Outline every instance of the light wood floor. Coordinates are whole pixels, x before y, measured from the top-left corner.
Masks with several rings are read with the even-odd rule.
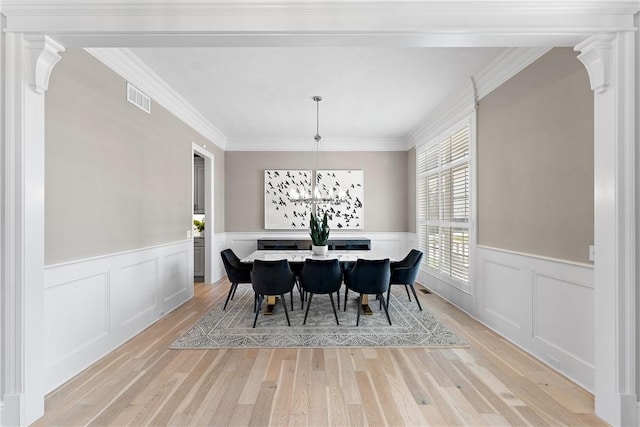
[[[213,285],[196,284],[194,298],[47,396],[45,414],[34,426],[73,425],[111,426],[212,425],[290,425],[295,426],[364,425],[419,426],[482,425],[583,426],[607,425],[593,415],[593,396],[518,349],[435,295],[419,293],[423,306],[470,343],[470,348],[444,349],[404,348],[330,349],[169,350],[168,346],[199,319],[211,305],[225,298],[229,283],[225,280]]]

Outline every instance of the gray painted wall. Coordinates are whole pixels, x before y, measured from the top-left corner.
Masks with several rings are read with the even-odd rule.
[[[593,178],[593,97],[586,70],[576,58],[576,52],[569,48],[558,48],[552,50],[481,100],[478,112],[478,197],[478,243],[482,245],[579,262],[588,262],[588,247],[593,244]]]
[[[192,141],[204,146],[215,155],[215,232],[224,232],[224,152],[153,101],[149,115],[126,101],[126,81],[83,50],[68,50],[53,70],[46,96],[45,209],[45,261],[47,265],[94,256],[141,248],[186,239],[192,220]]]
[[[408,230],[407,224],[408,216],[407,162],[408,158],[407,152],[394,152],[325,152],[320,154],[318,161],[318,169],[360,169],[364,171],[364,226],[366,231],[404,232]],[[227,151],[225,160],[226,184],[225,202],[226,214],[226,232],[264,231],[264,169],[315,169],[314,152],[239,152]]]

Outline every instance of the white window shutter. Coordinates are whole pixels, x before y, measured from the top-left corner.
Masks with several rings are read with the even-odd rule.
[[[439,274],[465,284],[469,283],[470,253],[469,232],[470,222],[470,129],[468,125],[453,131],[420,150],[417,157],[418,187],[418,246],[425,254],[423,265],[431,269],[437,270]]]

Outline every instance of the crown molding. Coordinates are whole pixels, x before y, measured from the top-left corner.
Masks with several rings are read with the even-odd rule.
[[[86,51],[141,90],[177,117],[224,151],[227,143],[227,137],[189,103],[129,49],[101,48],[87,48]]]
[[[443,130],[452,125],[474,110],[478,101],[550,50],[548,47],[535,47],[531,48],[508,48],[474,77],[468,81],[455,92],[417,127],[409,133],[407,139],[414,145],[418,145],[428,141],[437,135]]]
[[[491,92],[518,73],[550,50],[550,47],[534,47],[530,48],[510,48],[506,50],[475,76],[475,80],[477,88],[477,99],[479,100]]]
[[[227,151],[315,151],[315,144],[312,137],[307,138],[229,138],[227,142]],[[411,148],[407,140],[403,138],[323,138],[319,148],[324,151],[406,151]]]
[[[88,15],[109,13],[113,15],[152,14],[192,15],[207,14],[225,14],[229,15],[246,13],[264,15],[287,14],[291,15],[310,14],[387,14],[390,10],[397,14],[414,13],[466,16],[497,14],[511,15],[516,14],[600,14],[607,13],[620,14],[635,13],[638,9],[638,1],[630,0],[611,1],[607,0],[577,1],[573,0],[471,0],[449,1],[440,0],[388,1],[353,0],[345,1],[338,0],[322,1],[280,1],[264,0],[238,1],[234,2],[226,1],[196,0],[165,2],[154,0],[137,0],[119,1],[97,0],[3,0],[3,8],[10,14],[27,14],[36,12],[40,15]]]
[[[433,110],[434,112],[429,115],[422,123],[409,134],[407,139],[410,141],[412,146],[417,146],[427,142],[458,121],[475,110],[476,106],[475,91],[473,82],[470,78],[456,91],[449,96],[445,102]]]
[[[90,35],[90,46],[162,46],[225,45],[231,43],[242,45],[268,45],[273,44],[316,45],[320,43],[353,45],[389,43],[420,46],[530,46],[553,45],[572,46],[594,33],[634,31],[633,15],[640,9],[637,0],[612,1],[602,0],[579,1],[575,0],[490,0],[372,1],[366,0],[334,1],[287,1],[253,0],[249,1],[209,0],[162,1],[150,0],[3,0],[3,12],[7,17],[7,30],[13,32],[43,32],[54,36],[67,47],[85,47]],[[242,40],[229,40],[230,35],[244,35]]]

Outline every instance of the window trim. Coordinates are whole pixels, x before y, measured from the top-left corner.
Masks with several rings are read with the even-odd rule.
[[[441,273],[439,269],[430,268],[425,261],[421,266],[420,270],[444,283],[469,294],[473,294],[475,279],[475,261],[477,234],[476,229],[477,195],[476,176],[477,178],[476,153],[477,134],[476,127],[476,112],[474,111],[424,142],[416,145],[415,167],[416,193],[415,197],[416,203],[415,210],[417,241],[420,241],[420,229],[422,225],[426,226],[431,222],[426,219],[421,221],[420,214],[420,196],[419,192],[421,175],[419,169],[419,163],[420,155],[430,147],[441,142],[443,138],[449,137],[465,126],[469,126],[469,156],[468,160],[469,168],[469,220],[468,224],[469,242],[469,264],[468,283],[465,283],[446,274]],[[447,169],[466,162],[466,159],[459,159],[447,165]],[[461,223],[451,222],[440,222],[441,226],[457,227]],[[438,165],[438,170],[441,170],[441,165]],[[430,175],[424,172],[424,176]]]

